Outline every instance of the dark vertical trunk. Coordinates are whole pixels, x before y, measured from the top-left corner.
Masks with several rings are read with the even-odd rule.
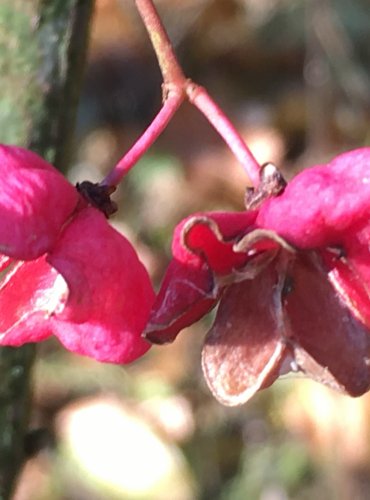
[[[65,169],[69,161],[72,141],[74,120],[86,53],[89,23],[93,7],[93,0],[0,0],[0,142],[15,144],[31,148],[61,169]],[[34,346],[29,345],[18,349],[0,348],[0,500],[8,500],[13,489],[15,480],[24,460],[23,444],[26,431],[30,401],[31,371],[35,353]]]

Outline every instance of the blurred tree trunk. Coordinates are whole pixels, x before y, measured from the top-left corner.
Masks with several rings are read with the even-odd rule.
[[[70,156],[75,115],[86,53],[89,22],[92,12],[94,0],[0,0],[0,142],[15,144],[31,148],[63,170],[67,167]],[[24,438],[27,428],[30,398],[30,386],[31,370],[35,352],[34,346],[29,345],[21,348],[0,348],[0,500],[10,499],[16,478],[24,461]]]

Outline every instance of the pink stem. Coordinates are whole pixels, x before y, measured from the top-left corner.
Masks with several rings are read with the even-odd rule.
[[[203,87],[192,82],[185,88],[190,102],[199,109],[217,131],[224,140],[243,167],[249,177],[251,182],[254,187],[258,186],[260,179],[260,166],[250,150],[234,126],[222,110],[218,106]]]
[[[183,101],[185,96],[183,92],[172,90],[169,94],[162,107],[152,122],[131,148],[101,183],[101,185],[116,186],[122,179],[125,175],[137,162],[146,152],[166,127],[173,116]]]

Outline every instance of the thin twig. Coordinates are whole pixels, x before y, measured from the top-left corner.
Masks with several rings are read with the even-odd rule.
[[[154,5],[151,0],[135,0],[136,6],[147,30],[157,57],[159,65],[163,78],[164,84],[172,84],[180,87],[184,86],[186,79],[178,62],[170,40]]]

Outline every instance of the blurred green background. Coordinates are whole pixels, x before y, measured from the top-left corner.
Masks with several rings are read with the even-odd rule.
[[[105,365],[65,352],[54,339],[41,345],[34,372],[34,408],[27,444],[30,457],[20,479],[14,500],[147,500],[309,500],[370,499],[370,397],[352,400],[304,379],[285,379],[259,394],[242,408],[224,408],[212,398],[203,380],[200,368],[201,341],[212,319],[208,318],[183,332],[172,346],[155,347],[142,359],[128,367]],[[370,144],[370,10],[367,0],[156,0],[157,5],[187,75],[204,86],[229,115],[260,162],[274,161],[289,178],[307,165],[322,162],[344,150]],[[157,287],[170,257],[171,233],[178,220],[194,211],[208,209],[243,209],[243,194],[248,179],[216,133],[196,110],[185,104],[155,145],[120,186],[116,198],[121,209],[111,222],[135,244]],[[69,173],[71,181],[100,180],[140,134],[161,104],[161,78],[150,43],[131,0],[97,0],[85,83],[79,111],[74,163]]]

